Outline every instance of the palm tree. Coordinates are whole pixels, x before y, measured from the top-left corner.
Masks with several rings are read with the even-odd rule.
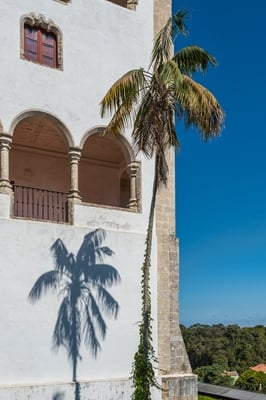
[[[140,325],[140,338],[138,350],[135,356],[133,366],[133,377],[134,387],[133,400],[150,400],[150,387],[155,384],[153,364],[154,354],[152,345],[151,326],[150,270],[151,262],[152,235],[157,189],[162,184],[167,185],[168,169],[166,154],[167,150],[174,147],[179,148],[179,143],[176,133],[174,119],[183,120],[187,127],[196,126],[204,140],[219,135],[223,124],[224,115],[223,111],[215,97],[204,87],[190,78],[194,72],[206,72],[208,64],[216,66],[216,60],[205,50],[197,46],[191,46],[180,49],[173,56],[173,42],[178,34],[186,35],[188,31],[184,21],[187,13],[179,10],[166,24],[158,34],[155,39],[151,57],[151,61],[148,71],[142,68],[129,71],[114,83],[101,101],[101,116],[112,114],[111,120],[104,131],[118,136],[123,133],[130,122],[133,126],[132,139],[136,152],[142,152],[149,159],[155,157],[153,186],[149,218],[146,239],[144,260],[142,268],[142,321]]]
[[[72,363],[73,377],[73,382],[77,382],[77,365],[79,360],[81,360],[80,347],[82,340],[89,349],[93,357],[96,357],[98,352],[101,348],[99,338],[104,339],[106,334],[107,326],[102,314],[116,318],[118,314],[119,306],[117,302],[108,291],[107,288],[120,281],[120,276],[115,268],[103,262],[104,256],[111,256],[115,253],[108,247],[101,246],[106,236],[104,229],[96,229],[86,235],[76,257],[71,253],[69,253],[61,239],[57,239],[51,247],[54,258],[54,269],[43,274],[37,279],[30,292],[28,298],[33,303],[39,300],[48,291],[53,291],[60,295],[62,301],[58,311],[57,319],[52,338],[54,348],[56,349],[62,346],[66,349],[68,357]]]

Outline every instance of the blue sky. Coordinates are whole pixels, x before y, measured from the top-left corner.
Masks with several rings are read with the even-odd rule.
[[[225,127],[220,138],[213,140],[209,143],[202,143],[197,132],[191,130],[185,131],[179,123],[177,129],[181,144],[181,149],[176,159],[177,235],[180,240],[180,322],[188,326],[194,323],[213,324],[218,323],[251,326],[258,324],[266,324],[266,176],[266,103],[264,95],[266,91],[266,59],[265,28],[266,2],[262,1],[245,2],[202,0],[173,0],[173,10],[188,8],[190,14],[187,24],[191,35],[185,38],[176,39],[176,48],[192,44],[196,44],[204,48],[216,57],[219,64],[217,68],[209,68],[206,76],[200,77],[200,81],[214,93],[225,110],[226,116]]]

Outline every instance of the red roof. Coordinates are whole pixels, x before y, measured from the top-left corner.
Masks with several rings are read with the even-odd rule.
[[[266,373],[266,364],[259,364],[253,367],[250,367],[250,369],[255,371],[258,372],[262,372]]]

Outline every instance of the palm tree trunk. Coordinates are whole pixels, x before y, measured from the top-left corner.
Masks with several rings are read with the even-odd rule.
[[[76,300],[75,298],[73,307],[72,334],[73,346],[72,351],[73,375],[72,379],[75,385],[74,384],[75,389],[74,396],[74,400],[80,400],[80,387],[78,382],[77,381],[77,365],[78,359],[77,338],[77,325],[76,304]]]
[[[73,358],[72,373],[72,380],[75,384],[77,381],[77,358],[75,355]]]
[[[75,400],[80,400],[80,384],[79,382],[75,382]]]
[[[76,307],[76,303],[77,301],[75,292],[73,293],[72,294],[72,299],[73,303],[72,308],[72,324],[71,333],[72,337],[71,339],[73,344],[72,345],[71,351],[72,365],[72,370],[73,374],[72,379],[75,384],[77,381],[77,367],[78,357],[77,338],[77,322]]]
[[[143,331],[144,339],[143,337],[144,349],[144,354],[146,359],[148,359],[149,345],[149,337],[151,318],[151,309],[150,286],[150,273],[151,261],[152,241],[155,209],[157,192],[158,186],[158,156],[156,155],[155,159],[154,176],[152,194],[148,223],[148,225],[145,244],[146,244],[144,256],[142,285],[143,297],[143,309],[142,313],[143,323]]]
[[[159,179],[158,168],[158,155],[155,158],[155,165],[153,185],[151,202],[146,237],[144,259],[142,267],[141,285],[142,305],[142,321],[139,328],[139,344],[137,352],[135,353],[133,365],[133,381],[134,391],[132,395],[132,400],[151,400],[151,386],[159,387],[154,377],[154,371],[152,363],[154,356],[152,342],[151,319],[151,304],[150,281],[151,252],[152,248],[152,239],[154,219],[156,199]]]

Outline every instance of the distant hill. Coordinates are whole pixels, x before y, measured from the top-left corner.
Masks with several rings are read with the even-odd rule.
[[[224,326],[223,324],[207,325],[195,324],[187,328],[181,324],[181,329],[193,371],[200,367],[215,366],[227,371],[235,370],[240,374],[251,367],[262,363],[266,364],[266,327],[262,325],[258,325],[254,327],[244,327],[242,328],[237,325],[230,325]]]

